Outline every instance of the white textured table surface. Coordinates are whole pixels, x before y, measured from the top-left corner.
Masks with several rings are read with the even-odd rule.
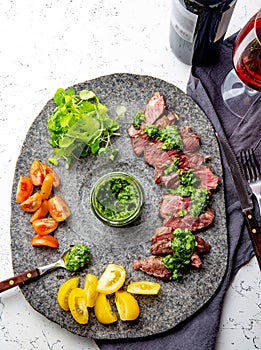
[[[170,11],[170,0],[131,0],[88,0],[51,0],[18,0],[8,1],[0,0],[0,161],[0,230],[1,234],[0,255],[0,281],[12,275],[12,265],[9,228],[10,214],[10,199],[13,175],[17,158],[28,129],[47,101],[51,98],[58,87],[65,87],[103,75],[125,72],[149,75],[169,81],[185,91],[190,69],[175,58],[170,50],[168,38]],[[57,349],[98,349],[92,340],[73,335],[35,312],[27,302],[18,288],[0,294],[0,348],[4,350]],[[227,293],[222,316],[216,350],[230,350],[261,349],[261,277],[255,258],[239,271]],[[228,32],[232,35],[260,6],[260,0],[238,0]]]

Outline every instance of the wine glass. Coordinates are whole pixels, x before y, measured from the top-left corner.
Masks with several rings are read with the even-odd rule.
[[[261,8],[248,22],[239,33],[234,43],[232,56],[234,68],[228,74],[224,80],[221,89],[223,99],[226,105],[231,112],[238,117],[243,118],[252,105],[261,102]]]

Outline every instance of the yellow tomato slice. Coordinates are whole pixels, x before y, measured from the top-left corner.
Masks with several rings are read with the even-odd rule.
[[[61,285],[58,291],[57,297],[58,303],[61,308],[66,311],[69,311],[68,297],[72,290],[78,287],[80,280],[80,278],[79,277],[75,277],[68,280]]]
[[[159,292],[160,288],[160,284],[155,282],[143,281],[136,281],[138,282],[133,282],[128,285],[127,287],[127,291],[130,293],[136,294],[153,295],[157,295]]]
[[[118,312],[121,320],[126,321],[130,321],[134,320],[138,317],[140,313],[140,309],[137,301],[134,296],[126,291],[120,290],[115,293],[115,301]]]
[[[120,265],[114,264],[108,264],[105,270],[101,276],[98,282],[97,287],[97,291],[101,293],[107,294],[111,294],[115,292],[121,288],[126,278],[126,272],[124,268]]]
[[[110,303],[105,294],[101,293],[99,293],[97,298],[96,301],[94,308],[95,315],[98,321],[103,324],[110,324],[117,321],[117,316],[114,311],[113,311]]]
[[[84,287],[85,293],[86,291],[87,303],[87,307],[94,307],[98,294],[97,290],[96,290],[98,282],[98,278],[95,275],[91,274],[87,274],[85,280]]]
[[[80,324],[87,324],[89,319],[89,315],[87,307],[87,300],[85,291],[81,288],[74,288],[70,293],[68,299],[69,308],[72,315],[76,322]]]

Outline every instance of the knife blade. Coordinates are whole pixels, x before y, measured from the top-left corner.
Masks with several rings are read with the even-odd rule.
[[[234,183],[245,219],[249,233],[255,253],[258,263],[260,269],[261,271],[261,232],[253,212],[253,203],[247,191],[246,185],[244,180],[242,171],[235,155],[231,147],[226,138],[221,136],[216,133],[217,139],[218,139],[228,163],[229,167]]]

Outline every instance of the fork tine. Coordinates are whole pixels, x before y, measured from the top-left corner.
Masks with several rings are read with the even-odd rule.
[[[261,175],[260,168],[255,156],[254,152],[252,148],[251,148],[246,151],[242,150],[240,154],[240,156],[241,162],[243,166],[243,170],[246,180],[251,181],[256,181],[260,179]]]
[[[256,175],[255,169],[252,158],[253,153],[252,151],[251,153],[252,149],[248,149],[247,152],[247,160],[246,165],[248,169],[249,173],[249,180],[251,181],[255,181],[256,179],[255,175]]]
[[[255,156],[255,154],[252,148],[250,150],[250,160],[252,164],[253,168],[253,172],[254,174],[255,180],[259,180],[261,175],[260,169],[259,165]]]
[[[240,153],[240,158],[242,166],[242,168],[244,175],[245,179],[248,180],[250,176],[249,171],[249,167],[247,165],[247,156],[245,151],[243,149]]]

